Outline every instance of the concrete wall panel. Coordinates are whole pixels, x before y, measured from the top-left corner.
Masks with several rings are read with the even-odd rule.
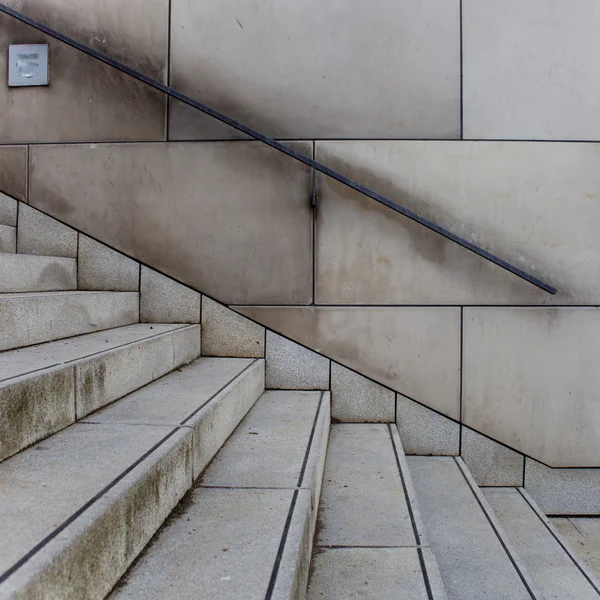
[[[463,423],[552,467],[594,467],[600,465],[600,373],[597,367],[600,357],[600,310],[596,308],[464,308]]]
[[[344,141],[340,142],[316,142],[317,159],[553,285],[560,291],[553,297],[436,234],[322,175],[318,180],[319,203],[316,240],[317,273],[316,298],[319,304],[600,304],[600,241],[596,225],[600,220],[600,155],[597,145],[568,143],[559,144],[494,142]]]
[[[27,148],[24,146],[0,146],[0,191],[10,195],[22,201],[26,201],[27,171]]]
[[[111,140],[164,140],[166,106],[164,95],[104,64],[3,14],[0,17],[0,104],[3,113],[0,122],[0,143]],[[7,83],[8,46],[13,43],[48,43],[50,47],[50,86],[8,88]]]
[[[171,80],[173,87],[272,136],[296,138],[351,137],[389,138],[398,137],[457,138],[460,131],[460,79],[459,0],[405,0],[401,3],[382,0],[344,2],[315,0],[300,2],[217,0],[192,3],[186,0],[172,0]],[[175,105],[171,114],[171,134],[173,139],[219,139],[227,132],[201,117],[198,123],[180,117],[182,107]]]
[[[259,143],[243,142],[201,143],[39,146],[31,148],[30,203],[109,245],[191,286],[228,303],[310,303],[312,293],[311,208],[311,172],[301,164]],[[310,154],[311,144],[293,143],[296,149]]]
[[[165,82],[167,56],[169,0],[79,0],[3,0],[4,4],[32,18],[141,72]]]
[[[600,93],[600,72],[598,68],[598,56],[600,52],[600,11],[596,0],[578,0],[572,3],[560,0],[463,0],[464,134],[468,138],[600,140],[600,113],[597,106]]]
[[[367,376],[439,411],[455,419],[459,418],[460,341],[460,310],[452,308],[352,308],[278,307],[232,307],[241,313]]]

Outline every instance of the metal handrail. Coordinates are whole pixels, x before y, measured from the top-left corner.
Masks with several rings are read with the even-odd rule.
[[[124,73],[171,97],[176,99],[275,149],[362,194],[382,204],[502,268],[553,295],[557,293],[557,289],[530,274],[427,219],[313,159],[309,158],[287,146],[220,112],[193,99],[172,88],[137,71],[43,24],[38,22],[7,6],[0,4],[0,11]]]

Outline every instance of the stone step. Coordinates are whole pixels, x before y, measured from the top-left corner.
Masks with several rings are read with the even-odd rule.
[[[446,598],[433,553],[428,546],[408,469],[396,427],[382,424],[332,424],[319,511],[320,527],[315,541],[307,600],[321,599],[342,600],[353,597],[384,598],[438,599]]]
[[[540,600],[544,597],[537,589],[523,562],[519,557],[483,495],[460,458],[440,457],[409,456],[407,458],[429,540],[436,557],[449,600]]]
[[[264,390],[264,361],[239,359],[200,359],[137,391],[0,464],[0,529],[3,533],[0,548],[0,598],[104,598],[193,483],[194,473],[209,461],[228,436],[236,418],[241,418]]]
[[[0,295],[0,350],[4,350],[32,345],[139,322],[139,296],[137,292],[72,292],[48,292],[9,294]]]
[[[123,327],[9,351],[0,354],[0,414],[4,415],[0,423],[0,461],[5,459],[26,447],[60,430],[96,410],[147,384],[174,369],[200,356],[200,325],[135,324]]]
[[[0,293],[38,292],[47,291],[77,290],[77,260],[73,258],[54,257],[9,253],[0,253]]]
[[[5,253],[16,253],[16,227],[5,225],[0,224],[0,252]]]
[[[593,573],[577,556],[575,552],[567,545],[558,532],[527,493],[521,488],[499,488],[483,488],[482,492],[494,511],[496,516],[507,533],[513,546],[522,558],[538,588],[547,599],[556,598],[563,600],[597,600],[600,596],[600,586]]]
[[[319,496],[330,420],[330,394],[325,392],[269,391],[264,393],[206,470],[197,486],[184,501],[173,517],[115,589],[109,598],[180,599],[212,598],[221,600],[236,599],[299,599],[304,597],[317,507],[316,500]]]
[[[600,579],[600,517],[551,517],[550,521],[562,537],[576,553],[579,558],[591,569],[597,580]]]

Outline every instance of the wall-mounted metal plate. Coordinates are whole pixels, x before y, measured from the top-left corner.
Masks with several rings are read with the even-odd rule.
[[[28,45],[9,45],[9,54],[8,84],[10,87],[19,86],[41,86],[48,85],[49,81],[49,48],[48,44],[30,44]]]

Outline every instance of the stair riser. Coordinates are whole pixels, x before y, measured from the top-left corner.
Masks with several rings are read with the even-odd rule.
[[[80,419],[135,390],[162,376],[176,368],[191,361],[200,356],[200,326],[193,326],[151,339],[144,343],[131,345],[117,349],[109,353],[80,362],[75,365],[77,418]]]
[[[32,256],[13,254],[0,256],[0,293],[11,293],[77,290],[77,263],[76,259]]]
[[[44,598],[56,598],[78,600],[82,598],[102,598],[109,592],[162,523],[192,485],[192,433],[185,429],[180,429],[144,461],[40,551],[23,567],[5,582],[0,593],[0,600],[17,597],[25,599]]]
[[[26,297],[10,297],[0,298],[0,350],[16,348],[131,324],[139,321],[139,302],[137,293],[98,293],[50,294]]]
[[[64,366],[8,381],[0,387],[0,414],[4,415],[0,422],[0,461],[71,424],[77,419],[147,384],[170,371],[200,356],[200,326],[191,326],[138,343],[132,344]],[[79,412],[76,418],[75,406]]]
[[[75,421],[74,373],[72,367],[67,369],[56,369],[42,374],[19,378],[0,388],[0,458],[0,462],[32,444],[66,427]]]

